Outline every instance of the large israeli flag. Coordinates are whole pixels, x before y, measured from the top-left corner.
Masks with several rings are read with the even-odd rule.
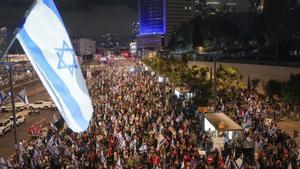
[[[85,82],[70,40],[61,17],[53,1],[54,0],[38,0],[36,4],[31,10],[17,36],[18,39],[41,80],[69,127],[75,132],[82,132],[87,129],[93,112],[93,108],[91,102]]]

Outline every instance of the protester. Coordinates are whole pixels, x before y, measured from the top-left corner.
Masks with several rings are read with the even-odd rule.
[[[13,67],[13,73],[12,71],[14,83],[17,84],[21,82],[27,81],[32,79],[36,77],[36,73],[33,68],[28,61],[23,63],[14,64]],[[8,68],[5,66],[0,66],[0,73],[1,71],[0,78],[0,89],[2,89],[9,86],[9,75]]]
[[[169,168],[186,168],[190,169],[219,168],[233,168],[238,163],[246,167],[269,168],[299,168],[299,150],[293,139],[283,132],[273,123],[267,126],[263,123],[264,115],[276,113],[277,118],[285,111],[278,108],[273,113],[269,111],[270,106],[256,95],[245,91],[222,91],[219,95],[219,100],[217,111],[221,111],[231,116],[234,120],[242,125],[247,123],[247,129],[241,136],[243,141],[249,138],[255,139],[259,146],[258,160],[252,161],[243,160],[243,152],[238,152],[240,147],[235,139],[229,140],[225,143],[224,150],[213,149],[211,134],[203,132],[201,124],[202,119],[198,117],[193,108],[192,101],[182,97],[178,98],[173,96],[171,83],[159,82],[157,76],[146,70],[135,61],[122,60],[103,66],[99,72],[95,82],[90,91],[94,106],[94,116],[87,131],[82,133],[74,133],[69,129],[61,124],[61,119],[54,120],[52,127],[48,127],[40,137],[32,140],[20,143],[20,158],[13,157],[11,161],[0,160],[0,164],[9,168],[17,168],[19,162],[22,168],[64,168],[68,169],[83,168]],[[201,149],[205,151],[206,155],[200,154]]]

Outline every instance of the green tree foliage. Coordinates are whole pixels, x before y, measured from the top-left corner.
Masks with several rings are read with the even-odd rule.
[[[155,71],[161,75],[165,76],[165,77],[169,78],[170,82],[176,87],[188,87],[194,95],[193,102],[194,100],[195,105],[207,105],[209,101],[212,97],[212,82],[207,80],[207,76],[208,68],[206,67],[200,67],[202,68],[197,67],[189,68],[186,64],[174,59],[151,58],[142,59],[144,63],[149,66]]]
[[[190,88],[192,92],[193,90],[194,96],[193,101],[195,105],[202,106],[208,106],[210,99],[214,98],[213,97],[213,91],[212,89],[213,85],[212,81],[203,81],[200,79],[194,79],[194,80],[190,82]]]
[[[279,59],[289,55],[289,51],[296,47],[290,44],[293,44],[298,41],[299,41],[300,37],[300,13],[299,6],[297,6],[295,0],[265,0],[264,9],[263,13],[257,16],[253,22],[252,26],[252,30],[255,37],[257,41],[262,54],[269,57],[274,59],[277,54],[279,58],[275,59]]]
[[[228,66],[220,65],[220,67],[217,71],[217,82],[218,88],[223,89],[228,89],[232,87],[235,87],[240,88],[242,84],[240,80],[241,78],[238,73],[238,70],[235,68]]]
[[[257,86],[258,87],[260,80],[261,79],[256,78],[254,80],[253,78],[250,82],[250,87],[251,85],[250,89],[252,90],[256,90]]]
[[[194,48],[200,46],[212,46],[215,48],[220,49],[222,45],[227,44],[231,44],[239,38],[239,34],[240,32],[239,28],[236,23],[231,20],[228,16],[217,15],[215,16],[205,17],[199,16],[195,18],[188,23],[184,23],[181,27],[176,30],[172,37],[171,41],[169,45],[172,50],[181,49],[186,49],[192,47]]]
[[[192,45],[192,27],[191,23],[185,23],[180,26],[182,27],[177,28],[175,32],[173,34],[170,41],[169,46],[172,50],[182,50],[191,49]]]
[[[283,97],[286,102],[296,105],[300,105],[300,74],[296,74],[298,75],[291,75],[289,79],[284,87],[283,92]]]
[[[283,87],[283,83],[279,81],[271,79],[272,80],[269,80],[265,88],[266,92],[266,93],[270,98],[274,98],[272,97],[276,95],[278,96],[281,96],[282,91]]]

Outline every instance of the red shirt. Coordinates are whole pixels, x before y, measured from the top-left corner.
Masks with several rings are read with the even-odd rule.
[[[184,161],[186,162],[190,162],[191,161],[191,157],[188,155],[184,155]]]
[[[156,155],[154,155],[152,159],[153,166],[154,165],[158,165],[160,162],[160,160],[158,156]]]

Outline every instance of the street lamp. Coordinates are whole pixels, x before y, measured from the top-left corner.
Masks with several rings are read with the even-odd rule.
[[[216,70],[217,72],[216,67],[216,56],[213,56],[214,66],[214,110],[216,110],[217,102],[217,92],[216,94],[217,90],[217,83],[216,85],[217,81],[217,74]]]

